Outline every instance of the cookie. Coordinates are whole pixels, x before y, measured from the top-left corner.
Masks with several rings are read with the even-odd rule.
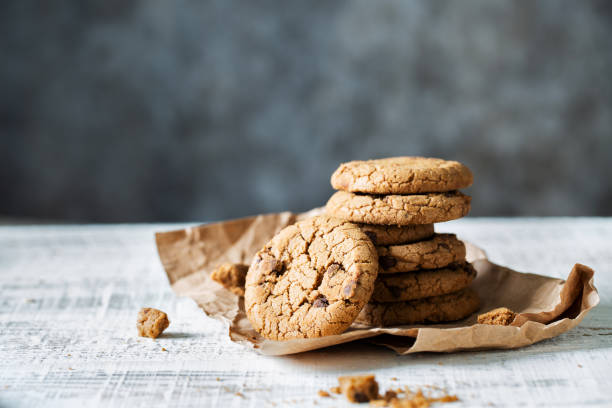
[[[383,303],[368,303],[354,322],[375,326],[407,325],[423,323],[436,323],[453,321],[462,319],[474,313],[479,307],[480,302],[477,293],[469,287],[450,294],[422,299],[403,302]]]
[[[244,296],[244,288],[246,275],[249,267],[248,265],[240,264],[226,263],[217,267],[210,275],[211,279],[222,285],[228,290],[239,296]]]
[[[458,263],[444,268],[428,270],[423,270],[405,273],[379,275],[376,281],[371,301],[376,302],[392,302],[413,300],[442,295],[458,291],[468,286],[476,276],[476,272],[470,263]]]
[[[368,375],[346,376],[337,377],[342,392],[350,402],[357,403],[367,402],[379,398],[379,387],[374,375],[370,374]]]
[[[282,230],[255,255],[246,277],[245,298],[246,313],[253,327],[265,338],[276,340],[317,337],[342,333],[348,328],[371,297],[378,268],[376,249],[365,233],[356,225],[346,221],[325,216],[319,216],[296,223]]]
[[[444,267],[452,263],[465,261],[466,251],[464,243],[456,238],[455,234],[435,234],[432,239],[402,245],[382,246],[377,247],[379,258],[380,269],[379,273],[390,273],[414,271],[421,269],[434,269]]]
[[[337,190],[375,194],[407,194],[441,192],[445,192],[468,187],[473,183],[473,176],[470,170],[464,165],[456,161],[449,161],[435,158],[413,157],[395,157],[382,159],[362,161],[353,161],[341,164],[331,177],[331,184]]]
[[[326,214],[357,223],[406,226],[412,224],[428,224],[447,221],[463,217],[469,212],[471,197],[459,192],[437,193],[414,195],[393,195],[373,196],[339,191],[331,196],[326,205]]]
[[[479,324],[498,325],[506,326],[512,324],[512,323],[516,317],[516,313],[509,309],[504,307],[500,307],[478,316],[477,320]]]
[[[167,314],[160,310],[153,308],[142,308],[137,315],[137,329],[139,336],[144,337],[156,338],[160,336],[164,330],[170,325]]]
[[[402,227],[397,226],[365,224],[358,224],[363,231],[367,234],[375,245],[392,245],[409,243],[429,238],[434,235],[434,228],[433,224],[424,224],[410,225]]]

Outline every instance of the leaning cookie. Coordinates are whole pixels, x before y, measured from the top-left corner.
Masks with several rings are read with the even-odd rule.
[[[394,157],[390,158],[362,161],[354,161],[341,164],[331,177],[331,184],[336,189],[351,192],[357,192],[373,194],[411,194],[452,191],[470,186],[473,181],[473,176],[470,170],[464,165],[456,161],[449,161],[435,158],[413,157]]]
[[[412,195],[387,195],[379,196],[363,195],[341,191],[339,191],[331,196],[326,205],[326,214],[357,223],[385,225],[395,225],[402,226],[414,224],[428,224],[453,220],[463,217],[469,212],[471,198],[461,192],[435,193]]]
[[[472,289],[468,287],[457,292],[445,295],[404,302],[382,303],[368,303],[354,322],[374,326],[409,325],[423,323],[439,323],[460,320],[472,314],[479,308],[480,302],[477,293]]]
[[[456,262],[461,262],[465,260],[466,252],[465,246],[463,242],[456,238],[455,234],[435,234],[432,239],[417,242],[409,244],[386,246],[377,246],[377,250],[379,257],[379,261],[381,268],[379,273],[392,273],[413,271],[423,269],[432,269],[441,268]]]
[[[376,250],[367,235],[355,224],[325,216],[321,216],[298,222],[282,230],[255,255],[246,277],[245,298],[246,314],[252,325],[262,336],[274,340],[317,337],[342,333],[349,327],[371,297],[378,269]]]
[[[403,226],[364,224],[358,224],[363,231],[367,234],[375,245],[393,245],[409,243],[431,238],[434,234],[434,224],[419,224]]]
[[[476,276],[476,272],[470,263],[458,263],[439,269],[423,270],[411,272],[403,273],[379,275],[375,283],[375,287],[371,300],[373,302],[392,302],[405,301],[419,299],[456,292],[466,287],[473,281]]]

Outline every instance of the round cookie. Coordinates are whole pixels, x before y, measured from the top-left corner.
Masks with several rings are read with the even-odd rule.
[[[363,195],[341,191],[339,191],[331,196],[326,205],[326,214],[357,223],[406,226],[412,224],[428,224],[447,221],[463,217],[469,212],[471,198],[461,192],[435,193],[415,195],[389,195],[377,196]]]
[[[385,225],[363,224],[358,224],[375,245],[393,245],[409,243],[418,241],[432,237],[434,234],[434,228],[433,224],[420,224],[404,226],[404,227]]]
[[[357,192],[373,194],[407,194],[441,192],[456,190],[462,188],[469,187],[473,181],[473,176],[470,170],[464,165],[456,161],[449,161],[435,158],[413,157],[394,157],[390,158],[362,161],[353,161],[341,164],[331,177],[331,184],[336,189],[351,192]]]
[[[470,263],[457,263],[444,268],[395,274],[379,275],[375,283],[374,291],[371,300],[373,302],[389,302],[406,301],[442,295],[458,291],[468,286],[476,276],[476,272]]]
[[[378,269],[377,254],[372,242],[357,225],[338,219],[325,216],[319,216],[296,223],[282,230],[256,254],[247,274],[245,289],[245,307],[247,316],[253,326],[263,337],[274,340],[317,337],[342,333],[348,328],[371,297]]]
[[[432,239],[402,245],[380,246],[376,247],[378,253],[380,269],[379,273],[383,274],[414,271],[422,269],[434,269],[441,268],[456,262],[460,262],[465,260],[466,252],[465,246],[463,242],[456,238],[456,234],[435,234]]]
[[[468,287],[457,292],[440,296],[404,302],[382,303],[368,303],[354,322],[374,326],[409,325],[423,323],[437,323],[453,321],[463,319],[475,312],[481,305],[477,294],[473,289]]]

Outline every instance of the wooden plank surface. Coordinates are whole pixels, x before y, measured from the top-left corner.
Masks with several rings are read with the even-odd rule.
[[[415,387],[433,385],[447,389],[462,400],[452,406],[612,406],[612,219],[598,218],[496,219],[466,219],[438,225],[438,231],[452,231],[484,248],[492,261],[522,271],[566,277],[575,261],[595,268],[595,281],[603,301],[578,328],[560,337],[518,350],[399,356],[387,349],[365,343],[356,343],[288,357],[263,357],[229,342],[222,325],[204,316],[191,300],[173,296],[154,249],[153,231],[176,229],[177,225],[145,225],[0,227],[0,407],[105,406],[134,407],[196,407],[351,406],[341,398],[319,398],[316,391],[334,386],[338,375],[373,372],[383,388],[404,385]],[[142,306],[158,307],[168,313],[172,322],[166,336],[155,341],[135,336],[135,315]]]

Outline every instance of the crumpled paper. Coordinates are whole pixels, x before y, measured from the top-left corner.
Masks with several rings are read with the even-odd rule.
[[[478,312],[463,320],[444,324],[403,326],[376,328],[355,324],[342,334],[318,338],[275,341],[265,339],[253,330],[245,313],[243,299],[232,293],[210,279],[210,274],[219,264],[227,262],[250,264],[252,258],[278,231],[300,219],[319,213],[319,209],[298,215],[288,212],[262,215],[155,234],[160,258],[173,290],[177,295],[191,297],[208,316],[223,322],[228,326],[229,339],[266,355],[288,355],[367,338],[374,343],[386,346],[401,354],[406,354],[425,351],[442,352],[476,349],[508,349],[522,347],[563,333],[578,325],[587,313],[599,303],[599,296],[593,282],[594,271],[585,265],[575,264],[565,281],[540,275],[518,272],[489,262],[484,252],[473,244],[466,242],[467,260],[473,263],[478,275],[472,285],[481,298],[481,306]],[[511,326],[477,325],[477,315],[502,306],[519,313]]]

